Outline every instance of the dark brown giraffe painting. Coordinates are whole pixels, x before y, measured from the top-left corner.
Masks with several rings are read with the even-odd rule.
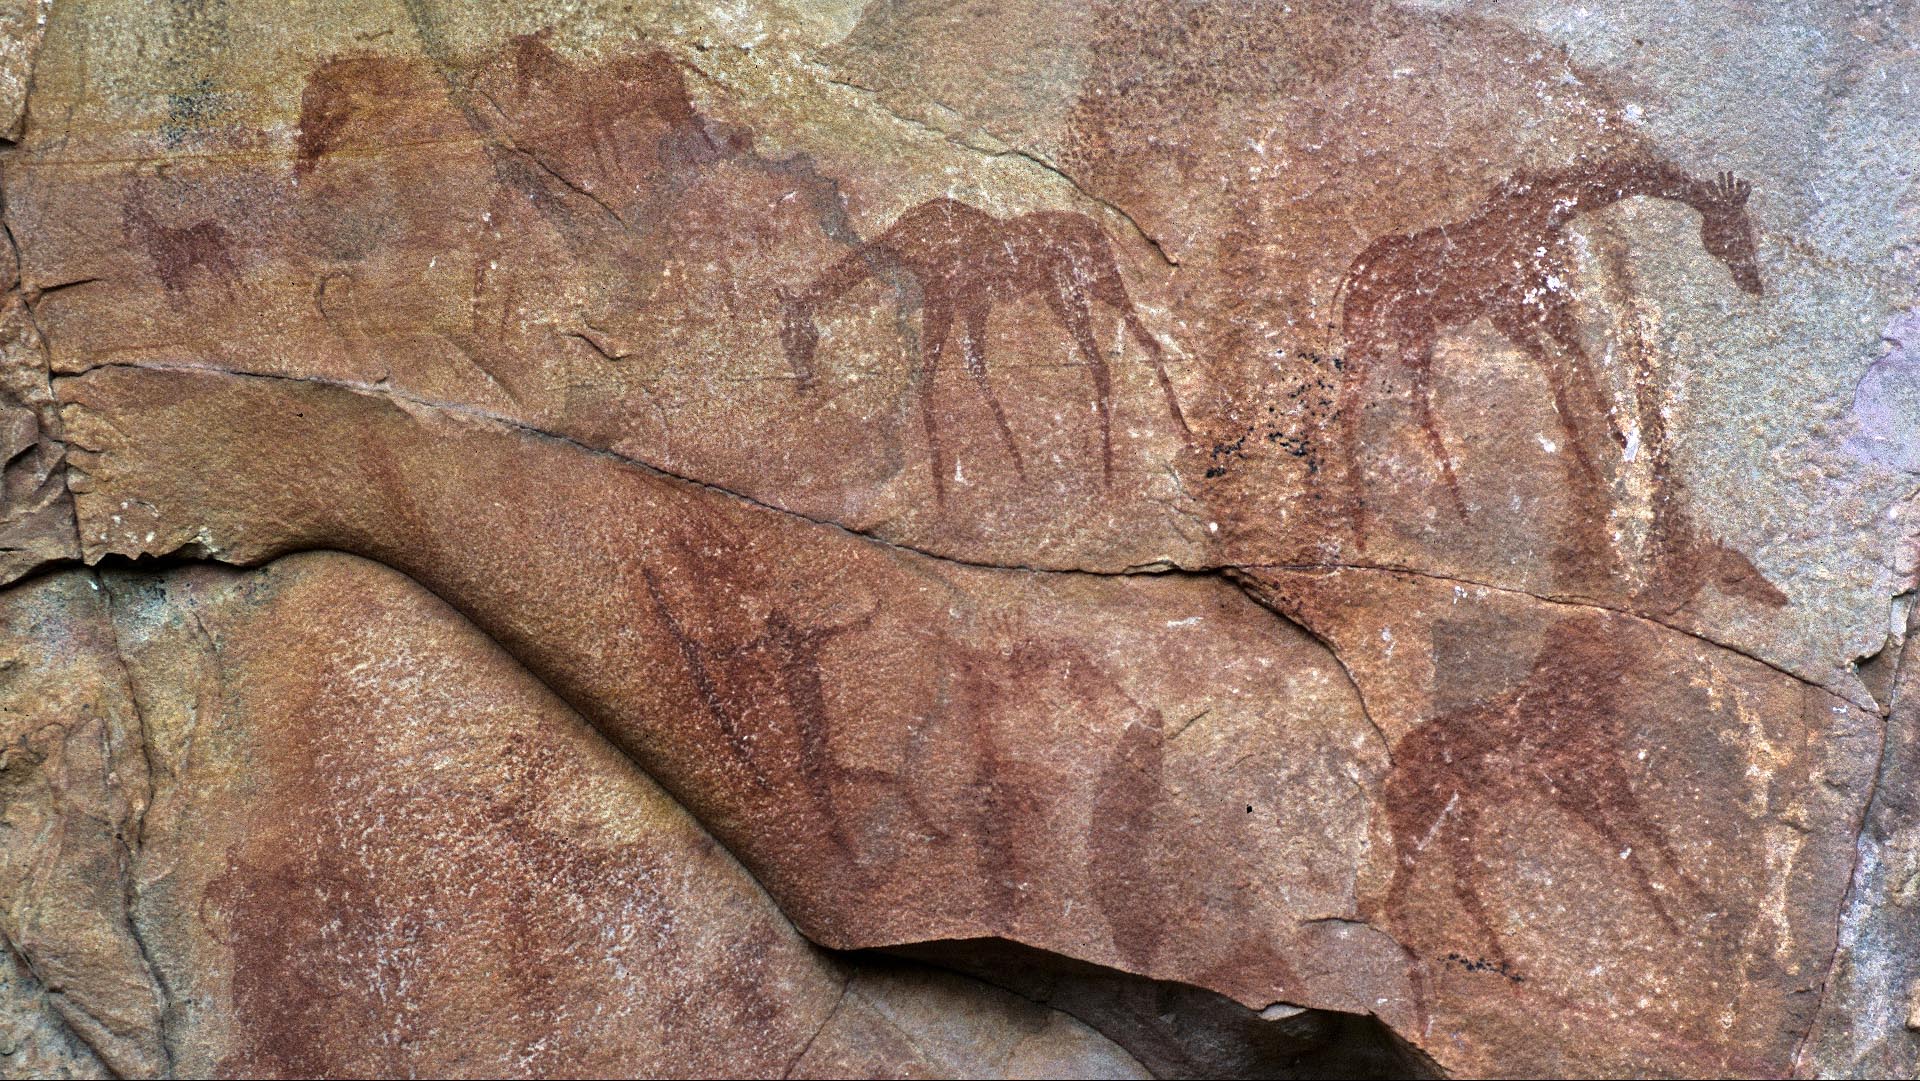
[[[946,482],[943,443],[934,412],[936,378],[957,321],[966,370],[994,418],[995,427],[1016,473],[1025,474],[1021,451],[988,378],[986,347],[989,316],[996,305],[1026,297],[1041,297],[1071,337],[1090,373],[1100,432],[1103,481],[1113,481],[1112,379],[1108,361],[1093,336],[1092,301],[1116,310],[1127,331],[1151,358],[1169,415],[1184,435],[1189,427],[1165,367],[1161,345],[1142,322],[1117,268],[1106,233],[1090,218],[1073,212],[1035,212],[1002,219],[956,200],[941,198],[925,202],[901,214],[882,234],[844,256],[802,289],[782,292],[782,340],[799,389],[809,390],[816,382],[817,310],[870,280],[906,279],[917,289],[920,305],[920,396],[936,500],[944,498]]]
[[[1632,155],[1550,171],[1519,171],[1504,180],[1465,218],[1408,234],[1382,236],[1355,258],[1342,284],[1346,371],[1338,408],[1342,497],[1357,549],[1366,551],[1372,519],[1360,472],[1360,435],[1367,385],[1384,365],[1403,367],[1412,387],[1414,414],[1457,516],[1467,516],[1452,455],[1432,406],[1434,355],[1439,335],[1483,318],[1528,355],[1547,376],[1566,441],[1569,484],[1602,488],[1604,444],[1627,445],[1622,425],[1578,332],[1569,226],[1578,217],[1639,195],[1678,202],[1700,213],[1700,244],[1730,272],[1733,284],[1750,294],[1762,294],[1753,226],[1746,209],[1752,186],[1724,172],[1714,180],[1699,179],[1653,156]]]
[[[212,217],[199,217],[189,222],[173,223],[166,212],[167,200],[153,190],[160,185],[144,176],[131,183],[122,211],[121,231],[123,238],[143,251],[151,261],[154,275],[172,296],[178,296],[196,284],[211,285],[230,295],[239,272],[234,259],[234,244],[226,228]]]
[[[796,799],[795,810],[811,828],[822,828],[847,874],[861,874],[864,854],[839,805],[843,789],[867,786],[893,794],[917,827],[938,836],[944,832],[922,813],[905,778],[889,771],[842,764],[833,747],[834,720],[827,699],[824,663],[836,640],[869,630],[875,613],[869,611],[822,626],[804,625],[784,610],[768,611],[750,631],[716,614],[722,608],[696,590],[682,590],[679,598],[669,595],[670,585],[650,567],[640,571],[649,609],[672,640],[702,708],[722,738],[727,754],[760,792]],[[725,574],[724,542],[709,536],[700,544],[675,544],[679,563],[704,570],[703,581]]]

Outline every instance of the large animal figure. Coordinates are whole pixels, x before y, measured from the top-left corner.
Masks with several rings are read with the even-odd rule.
[[[1112,481],[1111,375],[1092,331],[1091,300],[1115,309],[1131,335],[1151,357],[1172,418],[1186,436],[1187,423],[1163,364],[1161,346],[1138,317],[1101,226],[1084,215],[1068,212],[1038,212],[1002,219],[957,201],[939,197],[904,212],[886,231],[837,261],[801,291],[782,291],[782,343],[801,390],[811,389],[816,377],[814,360],[820,335],[814,320],[817,310],[873,278],[917,286],[921,307],[921,403],[937,500],[944,500],[946,472],[943,447],[933,409],[932,389],[955,321],[959,321],[964,364],[992,414],[1001,439],[1017,471],[1024,476],[1024,465],[1000,402],[989,385],[985,349],[988,317],[994,304],[1032,295],[1042,296],[1071,335],[1091,374],[1101,433],[1103,481]]]
[[[1415,417],[1440,468],[1455,512],[1465,516],[1454,465],[1431,407],[1435,342],[1443,332],[1487,317],[1495,329],[1528,354],[1546,372],[1567,442],[1573,482],[1600,486],[1598,424],[1618,445],[1626,442],[1578,335],[1568,228],[1575,218],[1638,195],[1675,201],[1700,212],[1702,247],[1726,266],[1739,288],[1758,296],[1763,290],[1747,203],[1752,186],[1724,172],[1714,181],[1702,181],[1652,156],[1635,154],[1556,171],[1517,173],[1502,183],[1468,216],[1448,224],[1376,240],[1355,259],[1345,280],[1342,326],[1347,346],[1346,376],[1338,408],[1341,441],[1342,496],[1360,551],[1366,548],[1370,517],[1360,482],[1358,457],[1363,389],[1383,363],[1404,366],[1412,382]]]

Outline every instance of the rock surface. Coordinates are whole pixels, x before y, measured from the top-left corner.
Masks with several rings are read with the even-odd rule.
[[[25,1076],[607,1074],[1086,1076],[1827,1076],[1920,1071],[1920,950],[1912,926],[1916,688],[1906,657],[1916,556],[1914,79],[1920,14],[1911,4],[1708,5],[1067,0],[510,4],[369,0],[299,15],[259,0],[35,2],[1,12],[0,581],[0,1061]]]
[[[745,871],[678,805],[483,634],[405,576],[337,553],[294,555],[261,571],[61,572],[13,592],[9,624],[66,618],[39,631],[67,648],[15,659],[10,693],[39,696],[43,713],[10,717],[9,739],[25,752],[8,766],[15,837],[42,821],[67,825],[11,847],[23,893],[9,904],[8,938],[74,1031],[114,1073],[273,1077],[570,1073],[1147,1077],[1132,1057],[1070,1017],[949,973],[903,971],[828,957],[801,937]],[[62,703],[46,686],[86,687],[102,700]]]

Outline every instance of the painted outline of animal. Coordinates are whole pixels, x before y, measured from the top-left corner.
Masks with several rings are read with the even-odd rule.
[[[1702,248],[1726,265],[1738,287],[1755,296],[1763,294],[1752,224],[1745,208],[1752,186],[1724,172],[1713,182],[1699,180],[1663,161],[1639,153],[1552,172],[1520,171],[1502,183],[1466,218],[1413,233],[1378,238],[1353,261],[1340,289],[1345,296],[1341,328],[1347,344],[1346,377],[1338,407],[1343,445],[1342,497],[1353,520],[1357,547],[1366,551],[1369,517],[1358,470],[1360,392],[1378,364],[1399,362],[1412,378],[1416,419],[1442,472],[1455,513],[1466,518],[1457,477],[1431,405],[1433,350],[1440,334],[1483,317],[1546,371],[1570,454],[1568,466],[1573,482],[1602,486],[1590,421],[1599,416],[1616,444],[1626,445],[1582,343],[1568,282],[1572,281],[1567,226],[1577,217],[1638,195],[1675,201],[1700,212]]]
[[[181,295],[190,285],[196,268],[231,297],[238,270],[232,256],[232,242],[227,230],[216,220],[203,218],[187,225],[176,226],[163,223],[153,211],[154,196],[149,182],[142,177],[130,185],[122,206],[122,231],[126,238],[137,243],[153,263],[156,275],[169,294]]]
[[[812,809],[824,821],[826,837],[850,869],[859,866],[859,845],[841,817],[834,786],[845,781],[894,789],[917,824],[936,837],[946,833],[923,808],[900,776],[880,769],[839,764],[830,745],[828,696],[820,661],[828,645],[845,634],[868,630],[878,610],[829,626],[803,626],[778,607],[768,612],[759,630],[749,638],[710,645],[675,613],[658,574],[642,567],[642,578],[652,610],[675,644],[704,709],[719,730],[731,755],[761,793],[777,792],[785,779],[796,776]],[[674,545],[675,552],[706,581],[725,576],[725,565],[695,553],[689,545]],[[757,747],[759,737],[781,731],[791,734],[797,743],[797,757],[780,759],[781,747]],[[762,758],[773,755],[771,772]]]
[[[882,234],[847,254],[798,291],[780,290],[783,346],[802,393],[815,383],[813,363],[819,335],[813,318],[821,305],[838,299],[871,278],[909,277],[919,289],[922,320],[920,394],[937,502],[944,502],[946,478],[943,449],[934,413],[933,386],[955,323],[959,323],[964,364],[991,412],[1017,473],[1024,478],[1024,466],[1002,407],[988,381],[985,343],[992,306],[1038,293],[1070,334],[1090,370],[1101,427],[1103,483],[1112,482],[1111,374],[1092,332],[1091,301],[1097,300],[1116,310],[1129,333],[1150,355],[1170,413],[1185,438],[1191,434],[1163,362],[1162,348],[1140,319],[1117,266],[1105,231],[1091,218],[1074,212],[1035,212],[1002,219],[953,199],[936,198],[905,211]]]
[[[1452,892],[1482,937],[1486,955],[1498,967],[1509,961],[1480,895],[1481,863],[1476,849],[1484,810],[1539,799],[1565,812],[1604,842],[1671,935],[1682,936],[1672,905],[1675,895],[1656,886],[1648,853],[1655,854],[1695,904],[1708,908],[1707,894],[1685,870],[1661,828],[1634,793],[1631,775],[1620,759],[1628,735],[1621,711],[1621,691],[1641,655],[1635,643],[1620,636],[1614,616],[1569,617],[1549,629],[1532,672],[1523,683],[1489,700],[1436,716],[1401,738],[1393,749],[1393,767],[1385,783],[1384,803],[1393,846],[1394,870],[1383,904],[1385,918],[1404,933],[1412,930],[1406,906],[1423,853],[1437,852]]]

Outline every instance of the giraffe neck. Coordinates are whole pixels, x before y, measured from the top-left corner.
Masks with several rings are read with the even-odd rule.
[[[792,295],[790,302],[797,312],[810,318],[820,305],[833,301],[879,272],[884,261],[882,251],[872,244],[866,244],[844,256],[824,271],[805,288]]]
[[[1612,159],[1599,166],[1567,171],[1554,175],[1554,182],[1541,184],[1538,189],[1551,197],[1560,211],[1555,215],[1563,221],[1577,215],[1602,209],[1628,198],[1643,196],[1677,202],[1703,213],[1707,212],[1714,196],[1712,187],[1668,162],[1655,158],[1635,155]]]

